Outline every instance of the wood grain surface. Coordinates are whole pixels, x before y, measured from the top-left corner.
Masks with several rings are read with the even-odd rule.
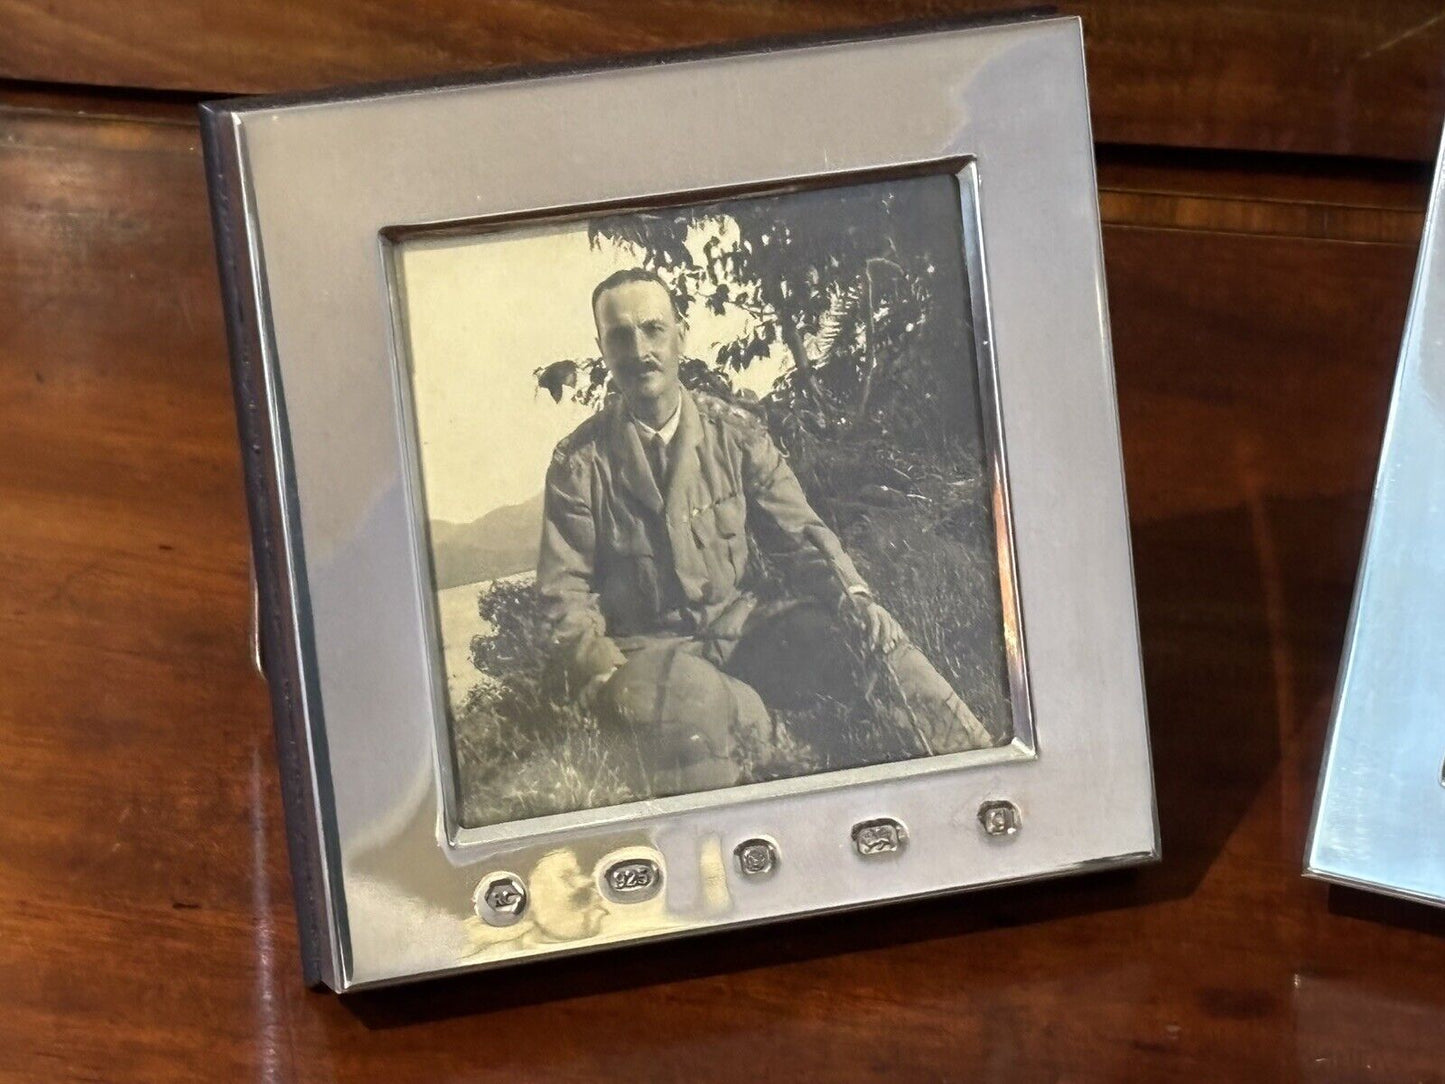
[[[0,1080],[171,1080],[1189,1080],[1445,1080],[1445,924],[1440,913],[1329,890],[1298,876],[1316,770],[1420,228],[1425,171],[1321,166],[1306,178],[1270,159],[1208,167],[1120,153],[1101,162],[1109,284],[1165,861],[1153,868],[955,897],[340,999],[301,987],[266,693],[248,662],[247,530],[196,129],[183,111],[87,108],[12,93],[0,110]]]
[[[309,89],[337,83],[430,76],[516,62],[560,61],[803,32],[857,30],[903,20],[938,19],[1026,6],[1026,0],[674,0],[506,0],[484,3],[461,0],[337,2],[330,0],[282,0],[205,4],[189,0],[0,0],[0,77],[37,81],[233,93]],[[1081,16],[1085,23],[1096,136],[1106,142],[1324,153],[1415,159],[1432,158],[1445,105],[1445,19],[1436,0],[1206,0],[1059,0],[1058,11]]]

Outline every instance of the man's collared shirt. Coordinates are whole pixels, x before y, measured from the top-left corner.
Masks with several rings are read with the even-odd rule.
[[[681,399],[679,403],[669,419],[659,428],[655,429],[633,415],[632,420],[639,430],[645,443],[660,437],[665,447],[670,445],[679,426],[681,415]]]
[[[660,491],[665,489],[669,458],[669,450],[680,423],[682,411],[680,396],[678,404],[668,420],[659,428],[655,429],[633,415],[632,420],[641,437],[643,446],[648,455],[655,479]]]

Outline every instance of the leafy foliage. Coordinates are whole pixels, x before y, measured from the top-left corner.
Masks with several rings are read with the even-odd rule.
[[[936,293],[964,289],[958,246],[958,191],[951,177],[927,178],[604,217],[589,224],[593,246],[613,245],[667,281],[683,316],[700,306],[718,315],[734,313],[739,333],[682,374],[686,385],[741,399],[731,379],[781,349],[786,365],[764,402],[771,418],[822,433],[853,427],[890,436],[905,443],[930,440],[953,425],[948,406],[959,374],[941,371],[933,360],[967,332],[956,296],[940,307]],[[601,403],[608,379],[600,357],[555,360],[536,369],[537,383],[559,402],[569,387],[584,404]]]
[[[490,634],[474,637],[471,647],[472,662],[482,676],[462,704],[453,706],[453,739],[464,825],[481,825],[562,811],[625,802],[642,794],[638,780],[602,733],[595,719],[561,694],[562,690],[543,673],[547,639],[532,581],[499,580],[484,588],[478,600],[479,613],[494,629]]]

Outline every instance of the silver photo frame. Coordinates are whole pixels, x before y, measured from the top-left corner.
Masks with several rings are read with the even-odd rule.
[[[271,687],[306,978],[336,991],[1156,859],[1159,849],[1107,314],[1081,27],[1075,18],[1029,19],[495,75],[487,80],[205,105],[203,126],[244,453],[266,670]],[[673,207],[923,175],[956,178],[969,334],[981,405],[1011,718],[1000,744],[468,826],[459,806],[417,420],[403,249],[412,238],[486,235],[623,210]]]
[[[1445,905],[1445,710],[1445,239],[1440,232],[1445,209],[1445,144],[1435,172],[1379,467],[1307,848],[1305,873],[1311,877],[1436,905]]]

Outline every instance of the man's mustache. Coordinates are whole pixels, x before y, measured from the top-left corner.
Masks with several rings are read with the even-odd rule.
[[[618,367],[622,374],[627,376],[642,375],[651,372],[663,372],[664,367],[659,359],[649,356],[635,360],[621,363]]]

